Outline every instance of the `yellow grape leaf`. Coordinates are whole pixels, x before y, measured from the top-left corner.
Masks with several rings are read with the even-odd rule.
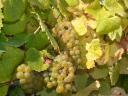
[[[87,69],[90,69],[95,67],[95,63],[92,59],[92,61],[87,61],[86,64]]]
[[[123,0],[126,7],[128,8],[128,0]]]
[[[100,41],[99,39],[94,39],[90,42],[92,43],[87,43],[86,46],[87,53],[86,56],[87,60],[86,65],[87,69],[89,69],[95,67],[94,59],[95,60],[96,60],[100,58],[101,57],[103,53],[101,48]]]
[[[96,26],[97,24],[95,20],[90,19],[87,21],[87,25],[93,29],[96,29]]]
[[[102,55],[102,50],[100,44],[100,40],[98,39],[94,39],[90,42],[92,43],[87,43],[86,45],[86,49],[88,52],[86,55],[86,57],[90,60],[95,60],[101,57]]]
[[[85,17],[86,16],[80,16],[82,17],[78,17],[71,21],[72,24],[75,30],[78,34],[79,36],[83,36],[86,32],[87,34],[87,25],[86,21],[87,21]]]

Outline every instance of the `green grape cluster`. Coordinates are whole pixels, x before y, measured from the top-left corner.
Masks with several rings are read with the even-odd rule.
[[[19,78],[19,81],[21,85],[21,86],[24,90],[26,93],[33,93],[33,92],[41,90],[43,86],[43,80],[40,75],[41,74],[32,71],[30,67],[25,64],[22,64],[17,67],[17,71],[16,76],[18,80]]]
[[[56,88],[56,92],[59,93],[63,93],[69,91],[71,91],[72,87],[72,85],[74,78],[75,74],[73,73],[75,73],[75,69],[73,65],[70,61],[67,54],[61,54],[57,56],[56,56],[53,62],[52,66],[49,70],[49,72],[45,72],[44,75],[44,80],[46,83],[48,88],[52,88],[54,87]]]
[[[64,51],[66,50],[71,58],[72,58],[73,61],[78,64],[81,63],[80,52],[80,47],[79,43],[80,45],[79,39],[71,24],[72,23],[68,21],[64,21],[62,22],[57,24],[53,30],[53,31],[55,34],[59,39],[60,40],[64,43],[65,48]]]

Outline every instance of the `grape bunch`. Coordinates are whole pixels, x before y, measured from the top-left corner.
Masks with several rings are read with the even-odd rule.
[[[61,53],[60,55],[56,56],[53,62],[52,66],[49,70],[49,72],[45,72],[44,75],[44,80],[46,83],[48,88],[52,88],[54,87],[56,88],[56,92],[59,93],[65,93],[63,92],[71,91],[72,88],[72,84],[74,79],[75,74],[73,73],[75,73],[75,69],[73,65],[70,61],[67,54],[63,54]]]
[[[17,71],[16,76],[18,80],[19,78],[19,82],[21,86],[24,90],[26,93],[33,93],[42,89],[43,85],[43,80],[40,75],[39,73],[33,72],[29,66],[25,64],[22,64],[17,67]]]
[[[80,52],[79,38],[78,37],[71,24],[69,21],[64,21],[60,23],[59,23],[54,27],[53,31],[54,33],[59,39],[60,40],[62,41],[65,48],[64,51],[67,51],[69,55],[72,59],[74,62],[74,63],[78,64],[81,63]]]

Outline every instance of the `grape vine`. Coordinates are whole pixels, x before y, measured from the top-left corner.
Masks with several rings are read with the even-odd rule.
[[[128,0],[0,0],[0,96],[127,96],[128,92],[128,87],[125,85],[128,85],[128,43]]]

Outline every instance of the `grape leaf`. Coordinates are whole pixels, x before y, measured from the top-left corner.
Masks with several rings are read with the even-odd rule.
[[[128,60],[125,56],[124,59],[123,57],[119,63],[120,65],[120,74],[128,74]]]
[[[100,89],[97,87],[100,87],[96,85],[98,85],[97,82],[98,81],[96,81],[92,83],[88,86],[81,90],[77,92],[75,96],[89,96],[89,94],[93,91]]]
[[[85,3],[90,3],[94,1],[95,0],[81,0]]]
[[[4,20],[9,22],[13,22],[19,19],[20,19],[20,18],[23,14],[25,10],[25,4],[26,0],[5,0],[4,3],[4,12],[3,10],[4,16]]]
[[[93,16],[93,18],[97,19],[96,20],[110,16],[110,13],[103,7],[101,7],[100,2],[99,0],[96,0],[94,1],[90,4],[88,6],[85,10],[85,13],[88,13]],[[105,14],[105,15],[104,16],[104,14]]]
[[[16,87],[10,89],[8,93],[9,95],[10,96],[25,96],[25,94],[23,90],[20,86],[16,86]]]
[[[122,28],[123,30],[127,28],[128,26],[128,18],[122,18],[122,23],[121,21]]]
[[[88,77],[89,77],[87,73],[84,71],[82,72],[80,74],[80,71],[77,75],[76,73],[75,80],[75,85],[78,90],[80,90],[84,88],[85,88],[85,87],[87,83]]]
[[[88,19],[87,22],[87,26],[88,26],[93,29],[96,29],[96,22],[97,24],[96,20]]]
[[[97,24],[96,32],[100,34],[106,34],[113,31],[118,28],[120,27],[121,23],[121,19],[117,16],[112,16],[114,17],[107,18],[103,18],[98,21]],[[110,27],[110,25],[111,25],[111,26]]]
[[[89,13],[90,14],[94,17],[96,18],[99,11],[100,9],[101,11],[101,8],[99,0],[97,0],[93,1],[90,5],[88,5],[87,9],[85,9],[85,13]],[[94,9],[95,9],[95,10],[94,11]]]
[[[100,56],[101,58],[102,52],[101,45],[100,44],[100,40],[98,39],[93,39],[91,42],[86,44],[86,49],[88,52],[86,55],[86,57],[90,60],[95,60],[99,58]]]
[[[24,32],[26,26],[27,18],[25,14],[20,18],[20,20],[14,23],[9,24],[11,23],[8,24],[4,24],[4,28],[3,26],[4,32],[8,35],[15,35],[15,34]]]
[[[24,33],[21,33],[17,34],[13,37],[8,40],[8,44],[12,46],[19,47],[23,45],[28,42],[30,35],[31,34]],[[35,39],[34,38],[34,40],[35,40]]]
[[[38,92],[39,96],[60,96],[62,95],[58,95],[55,90],[53,90],[43,89],[39,94]]]
[[[1,0],[0,1],[0,34],[1,32],[1,28],[3,27],[3,23],[2,20],[4,17],[2,11],[3,5]]]
[[[39,21],[41,28],[42,32],[46,32],[46,34],[51,43],[51,44],[54,48],[54,49],[58,51],[59,49],[59,45],[58,44],[52,35],[47,27],[42,21],[39,15],[38,16]]]
[[[85,17],[86,16],[80,16],[82,17],[78,17],[71,21],[72,24],[75,30],[78,34],[79,36],[83,36],[86,32],[87,34],[87,22],[86,24],[87,21]]]
[[[104,4],[105,8],[107,8],[110,12],[110,13],[114,15],[117,14],[121,16],[125,16],[126,14],[124,10],[124,9],[120,3],[119,4],[117,0],[104,0]]]
[[[6,96],[7,94],[9,85],[3,85],[5,86],[0,86],[0,96]]]
[[[122,27],[120,26],[119,28],[113,31],[108,33],[109,38],[113,41],[113,40],[118,39],[116,40],[120,40],[122,35]]]
[[[111,85],[115,85],[117,82],[119,77],[120,69],[119,64],[114,64],[116,65],[111,67],[113,68],[110,68],[109,75],[110,75]]]
[[[51,1],[49,0],[28,0],[31,5],[36,6],[44,10],[45,9],[51,8],[50,7]]]
[[[90,72],[90,75],[95,79],[100,79],[104,78],[108,75],[109,71],[107,67],[105,66],[106,67],[101,67],[99,68],[95,67],[93,71]]]
[[[1,55],[4,51],[5,52],[3,44],[3,42],[6,42],[6,37],[4,35],[0,35],[0,53]]]
[[[99,88],[99,92],[101,95],[99,96],[110,96],[111,91],[111,87],[108,81],[106,80],[102,80],[100,83],[101,87]]]
[[[39,72],[46,70],[49,66],[48,64],[44,64],[44,60],[45,59],[41,58],[41,55],[39,51],[33,48],[32,48],[28,49],[28,51],[26,53],[26,60],[27,64],[31,67],[31,69],[36,71]]]
[[[50,0],[38,0],[41,5],[42,8],[45,9],[51,8],[50,7],[50,2],[51,4]]]
[[[95,63],[94,60],[87,60],[86,65],[87,69],[91,69],[91,68],[95,67]],[[87,59],[88,59],[88,58],[87,57]]]
[[[52,26],[54,26],[56,24],[57,20],[56,19],[57,17],[58,19],[58,17],[60,13],[59,14],[56,9],[56,13],[54,10],[51,10],[46,13],[48,13],[47,16],[47,23]],[[56,18],[55,17],[54,15],[56,14],[57,15]]]
[[[25,46],[28,48],[35,48],[41,50],[46,47],[49,43],[49,41],[45,32],[40,31],[35,34],[32,34],[32,35],[28,37],[28,41]]]
[[[65,0],[68,5],[71,6],[75,6],[79,4],[79,0]]]
[[[128,9],[128,0],[123,0],[125,4],[125,5]]]
[[[67,8],[66,10],[67,4],[64,3],[66,3],[65,0],[57,0],[57,7],[62,15],[65,17],[70,17],[71,15],[67,10]]]
[[[10,80],[12,76],[14,71],[15,71],[16,66],[23,60],[24,55],[23,51],[20,50],[20,49],[13,47],[8,47],[10,46],[6,47],[5,46],[5,50],[6,52],[2,55],[0,63],[0,83],[9,81]]]
[[[89,69],[95,67],[95,65],[94,60],[99,59],[102,55],[102,50],[100,44],[100,40],[98,39],[93,39],[91,42],[86,44],[87,55],[86,53],[87,63],[86,62],[87,69]]]

